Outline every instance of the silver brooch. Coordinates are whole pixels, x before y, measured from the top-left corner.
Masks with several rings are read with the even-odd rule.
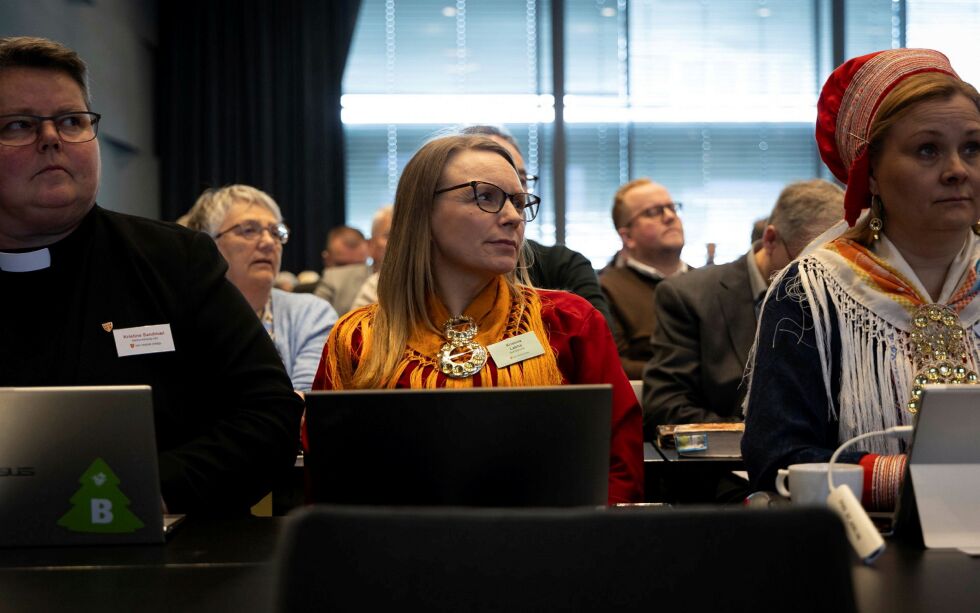
[[[488,353],[486,348],[474,341],[478,331],[478,327],[474,320],[467,316],[457,316],[449,319],[443,326],[445,336],[449,342],[443,344],[439,352],[439,361],[441,372],[449,378],[467,378],[479,373],[487,361]]]

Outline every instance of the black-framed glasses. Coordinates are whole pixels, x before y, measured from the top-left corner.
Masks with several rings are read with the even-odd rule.
[[[277,223],[265,225],[258,222],[252,221],[248,221],[233,226],[216,234],[213,238],[217,239],[226,234],[233,233],[247,241],[258,241],[264,232],[268,232],[273,240],[278,242],[283,245],[287,243],[290,235],[290,230],[284,223]]]
[[[535,219],[541,198],[533,194],[524,192],[509,194],[499,187],[491,183],[476,180],[434,191],[434,196],[450,191],[468,187],[472,189],[473,198],[481,210],[488,213],[495,214],[501,211],[508,199],[526,223]]]
[[[661,219],[668,210],[676,216],[678,212],[683,211],[683,204],[680,202],[672,202],[664,204],[648,206],[641,210],[629,219],[623,227],[629,226],[637,219],[641,217],[652,219]]]
[[[61,140],[66,143],[82,143],[90,141],[96,138],[101,115],[93,112],[68,112],[52,116],[41,116],[22,114],[0,115],[0,144],[15,147],[32,145],[38,141],[44,121],[51,120]]]

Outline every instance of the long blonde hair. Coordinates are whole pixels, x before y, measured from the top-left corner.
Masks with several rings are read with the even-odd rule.
[[[402,359],[407,343],[413,332],[422,328],[441,335],[440,330],[429,316],[427,302],[435,292],[432,251],[434,244],[431,223],[434,205],[434,194],[443,171],[452,156],[467,149],[497,153],[516,169],[513,159],[503,147],[486,137],[473,135],[452,135],[434,139],[422,146],[404,168],[396,192],[391,230],[378,285],[378,308],[373,322],[370,346],[365,345],[353,382],[355,388],[375,388],[384,386]],[[526,270],[526,241],[519,250],[516,270],[503,276],[513,295],[518,297],[518,308],[522,310],[526,307],[523,293],[518,290],[518,285],[530,285]]]
[[[952,75],[938,72],[926,72],[912,75],[898,83],[882,102],[875,116],[869,132],[868,152],[873,167],[880,158],[881,152],[888,134],[892,127],[901,120],[919,103],[934,100],[948,100],[957,95],[963,95],[972,101],[980,111],[980,93],[970,84]],[[877,197],[872,197],[871,213],[842,236],[869,247],[873,241],[873,233],[869,226],[871,218],[876,217],[887,223],[881,200]],[[980,235],[980,224],[975,224],[972,230]]]

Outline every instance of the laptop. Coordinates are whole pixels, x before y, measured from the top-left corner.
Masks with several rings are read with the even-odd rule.
[[[77,545],[164,542],[164,527],[158,471],[151,392],[149,386],[0,388],[0,546]]]
[[[309,449],[305,459],[313,503],[413,506],[558,507],[607,504],[612,392],[610,385],[571,385],[550,387],[509,388],[358,390],[308,393],[306,421]]]
[[[929,548],[958,548],[980,555],[980,438],[980,385],[929,385],[924,388],[921,409],[917,419],[909,455],[906,487],[900,502],[899,518],[906,511],[913,493],[924,545]]]

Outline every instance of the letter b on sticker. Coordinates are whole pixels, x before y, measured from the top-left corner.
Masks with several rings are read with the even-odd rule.
[[[56,523],[73,532],[110,534],[115,533],[132,533],[144,527],[144,523],[129,509],[130,501],[120,488],[121,481],[104,460],[97,457],[78,480],[80,487],[70,498],[71,508]]]
[[[91,523],[97,525],[109,524],[113,522],[112,504],[111,500],[100,498],[92,498],[90,502],[91,512]]]

